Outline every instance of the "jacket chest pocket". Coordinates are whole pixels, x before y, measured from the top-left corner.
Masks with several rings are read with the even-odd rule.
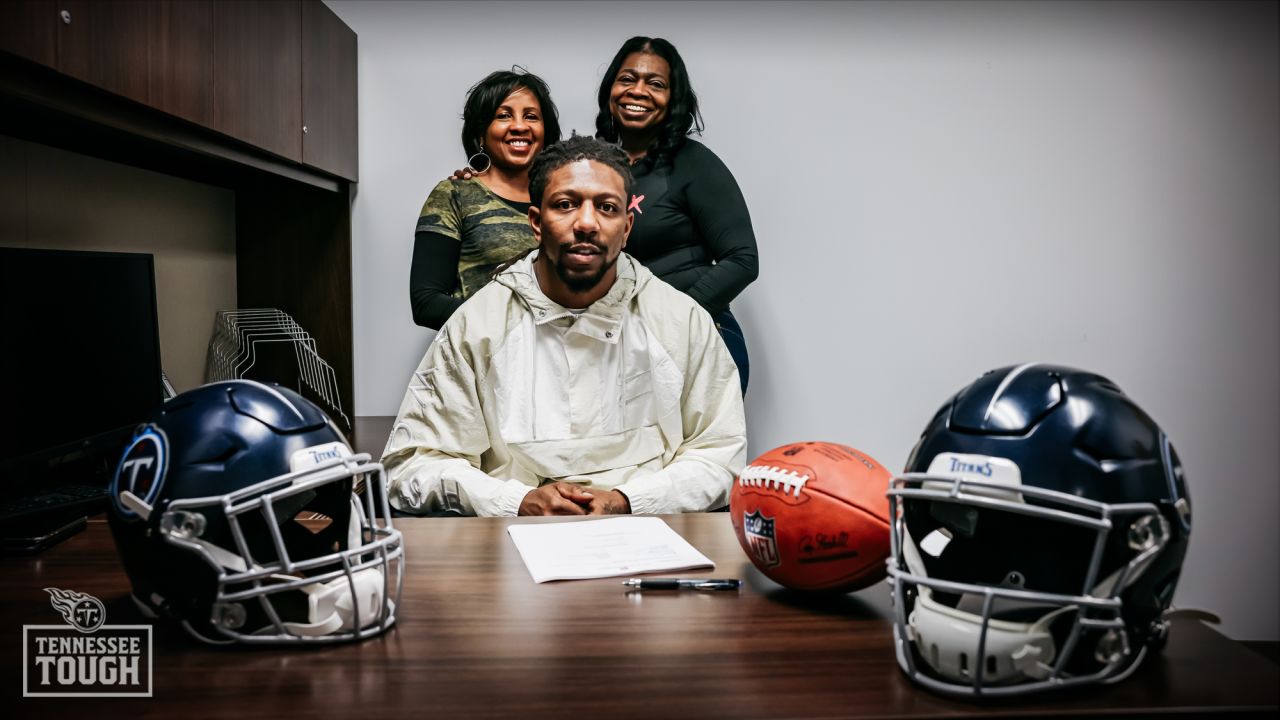
[[[641,427],[656,424],[657,418],[655,395],[653,385],[653,372],[646,370],[624,379],[621,396],[622,400],[621,413],[624,428]]]

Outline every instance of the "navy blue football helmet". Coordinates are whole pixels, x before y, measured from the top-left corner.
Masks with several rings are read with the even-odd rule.
[[[238,380],[210,384],[173,397],[149,423],[139,428],[121,460],[111,486],[110,526],[138,606],[146,615],[177,620],[192,636],[209,643],[307,643],[358,640],[378,634],[393,625],[404,573],[401,535],[391,524],[382,467],[365,455],[354,455],[340,432],[320,409],[294,392],[278,386]]]
[[[988,372],[946,402],[927,426],[909,457],[905,473],[891,484],[892,554],[889,565],[895,610],[895,646],[900,667],[913,681],[945,694],[995,696],[1122,680],[1134,671],[1148,653],[1161,649],[1169,626],[1166,617],[1187,548],[1192,516],[1179,457],[1160,427],[1110,380],[1084,370],[1030,363]]]

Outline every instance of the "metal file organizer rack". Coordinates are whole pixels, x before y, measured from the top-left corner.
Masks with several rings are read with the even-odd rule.
[[[317,353],[314,339],[286,313],[277,309],[217,310],[206,361],[206,382],[254,377],[250,372],[259,358],[259,347],[266,343],[291,343],[296,360],[299,384],[308,388],[326,405],[326,409],[339,416],[349,431],[352,427],[350,420],[343,411],[334,369]]]

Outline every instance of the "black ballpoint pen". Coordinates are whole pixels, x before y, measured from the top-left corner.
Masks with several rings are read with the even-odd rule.
[[[631,578],[623,582],[624,586],[637,590],[680,590],[684,589],[717,591],[718,590],[738,590],[743,582],[739,579],[727,579],[699,578],[689,579],[667,578]]]

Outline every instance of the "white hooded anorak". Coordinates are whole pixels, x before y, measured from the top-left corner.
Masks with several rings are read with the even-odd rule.
[[[660,280],[624,252],[617,261],[617,280],[608,293],[583,311],[572,311],[551,301],[541,291],[533,272],[537,251],[506,270],[464,304],[441,329],[411,379],[383,457],[393,506],[406,511],[456,510],[470,515],[515,516],[526,493],[545,482],[564,481],[624,493],[636,514],[706,511],[727,504],[730,485],[746,461],[745,418],[736,367],[707,313],[689,297]]]

